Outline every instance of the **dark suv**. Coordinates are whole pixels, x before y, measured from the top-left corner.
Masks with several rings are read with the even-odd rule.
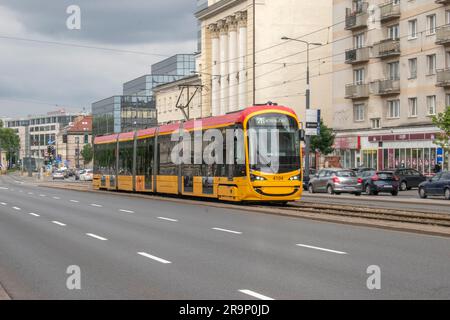
[[[370,171],[364,171],[359,177],[362,179],[363,189],[367,195],[378,195],[378,193],[383,192],[391,193],[393,196],[397,196],[399,191],[399,178],[395,175],[393,171],[377,171],[374,170]]]
[[[410,190],[413,188],[418,188],[421,183],[427,180],[425,176],[418,171],[414,169],[408,168],[403,168],[401,169],[392,169],[393,172],[394,170],[394,175],[398,177],[399,177],[399,183],[401,192],[402,191]],[[390,170],[385,170],[388,171],[392,171]]]

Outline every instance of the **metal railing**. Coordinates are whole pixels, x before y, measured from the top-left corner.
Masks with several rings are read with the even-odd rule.
[[[345,90],[345,98],[350,99],[365,98],[369,97],[370,92],[369,88],[369,84],[347,84]]]
[[[366,27],[369,19],[368,10],[369,5],[367,2],[363,2],[359,4],[354,8],[346,8],[346,13],[345,28],[348,30],[356,29],[357,28]]]
[[[373,48],[374,56],[380,58],[387,57],[400,54],[400,40],[386,39],[374,44]]]
[[[395,4],[392,2],[387,2],[389,3],[382,4],[380,7],[380,18],[382,22],[385,21],[396,18],[399,18],[401,13],[400,10],[400,4]]]
[[[362,62],[366,62],[370,60],[370,52],[369,47],[362,47],[364,48],[351,49],[346,51],[345,56],[345,62],[348,64],[352,64]]]
[[[396,94],[400,93],[400,80],[398,79],[384,79],[382,80],[378,80],[374,81],[371,85],[373,94],[378,95]]]

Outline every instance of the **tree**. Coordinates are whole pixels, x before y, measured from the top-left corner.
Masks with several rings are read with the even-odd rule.
[[[327,155],[333,152],[334,150],[333,146],[335,138],[333,131],[324,124],[322,119],[321,118],[320,125],[320,135],[311,137],[311,151],[313,152],[317,150],[323,155]]]
[[[447,107],[445,111],[433,117],[433,122],[442,132],[435,138],[434,143],[442,148],[445,152],[445,154],[450,154],[450,107]],[[450,163],[449,164],[449,169],[450,167]],[[450,158],[449,161],[450,162]]]
[[[20,139],[19,137],[13,129],[0,127],[0,148],[5,151],[7,152],[7,156],[9,160],[9,167],[11,167],[13,157],[15,156],[20,147]]]
[[[85,144],[81,152],[83,159],[85,165],[91,162],[93,158],[93,149],[91,144]]]

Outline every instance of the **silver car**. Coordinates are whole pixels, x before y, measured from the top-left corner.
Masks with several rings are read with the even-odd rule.
[[[324,193],[332,194],[351,193],[359,196],[362,192],[362,179],[357,177],[354,171],[350,170],[342,169],[329,169],[321,169],[310,181],[308,187],[308,191],[311,193],[321,192]]]

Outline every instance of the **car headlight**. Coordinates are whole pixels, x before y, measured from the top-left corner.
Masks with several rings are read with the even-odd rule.
[[[250,177],[251,181],[263,181],[267,180],[267,178],[259,176],[258,176],[251,174]]]
[[[289,180],[294,181],[298,181],[302,178],[301,177],[300,175],[297,175],[290,177]]]

